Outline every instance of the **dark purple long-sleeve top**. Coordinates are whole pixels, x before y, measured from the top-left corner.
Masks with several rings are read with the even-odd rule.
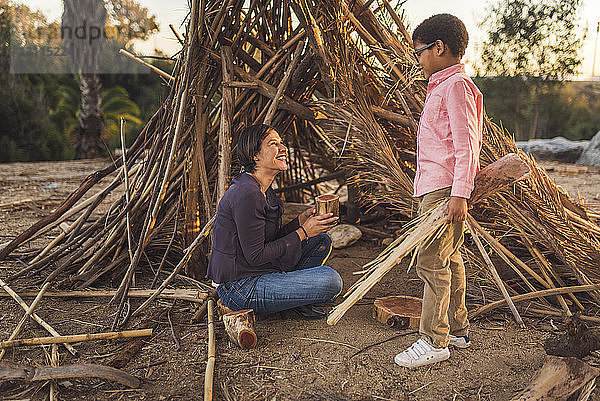
[[[249,277],[288,270],[299,262],[301,254],[301,241],[295,230],[299,228],[299,223],[297,218],[282,227],[283,202],[275,194],[271,187],[263,194],[257,180],[249,174],[243,173],[235,177],[230,186],[219,203],[213,230],[213,239],[211,255],[208,266],[207,277],[218,283],[238,280]]]

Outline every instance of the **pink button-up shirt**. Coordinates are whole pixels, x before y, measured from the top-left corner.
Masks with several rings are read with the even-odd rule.
[[[483,95],[465,72],[463,64],[457,64],[432,74],[429,80],[425,104],[419,123],[417,138],[417,168],[414,184],[414,196],[419,197],[425,194],[442,188],[451,187],[451,195],[469,199],[473,189],[475,176],[480,167],[479,160],[482,143],[483,121]]]

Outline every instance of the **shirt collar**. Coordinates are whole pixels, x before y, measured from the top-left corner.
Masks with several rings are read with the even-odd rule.
[[[428,83],[428,92],[432,90],[437,86],[448,78],[458,73],[465,73],[465,66],[461,63],[456,64],[436,72],[430,76]]]

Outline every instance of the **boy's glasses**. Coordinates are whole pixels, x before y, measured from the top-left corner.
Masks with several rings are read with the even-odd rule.
[[[436,44],[437,41],[435,41],[422,47],[413,51],[412,53],[418,58],[422,52],[432,47]]]

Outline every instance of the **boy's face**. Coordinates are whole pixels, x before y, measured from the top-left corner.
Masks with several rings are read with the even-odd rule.
[[[437,40],[435,42],[429,43],[423,43],[419,41],[415,41],[413,45],[415,50],[415,55],[419,63],[423,67],[423,71],[426,79],[436,72],[446,68],[459,62],[460,62],[460,57],[454,56],[444,42]]]
[[[437,63],[436,62],[437,50],[438,45],[435,41],[432,45],[432,43],[423,43],[419,41],[415,41],[413,44],[415,51],[415,55],[419,64],[423,69],[424,74],[426,79],[429,79],[430,76],[437,71],[436,67]]]

